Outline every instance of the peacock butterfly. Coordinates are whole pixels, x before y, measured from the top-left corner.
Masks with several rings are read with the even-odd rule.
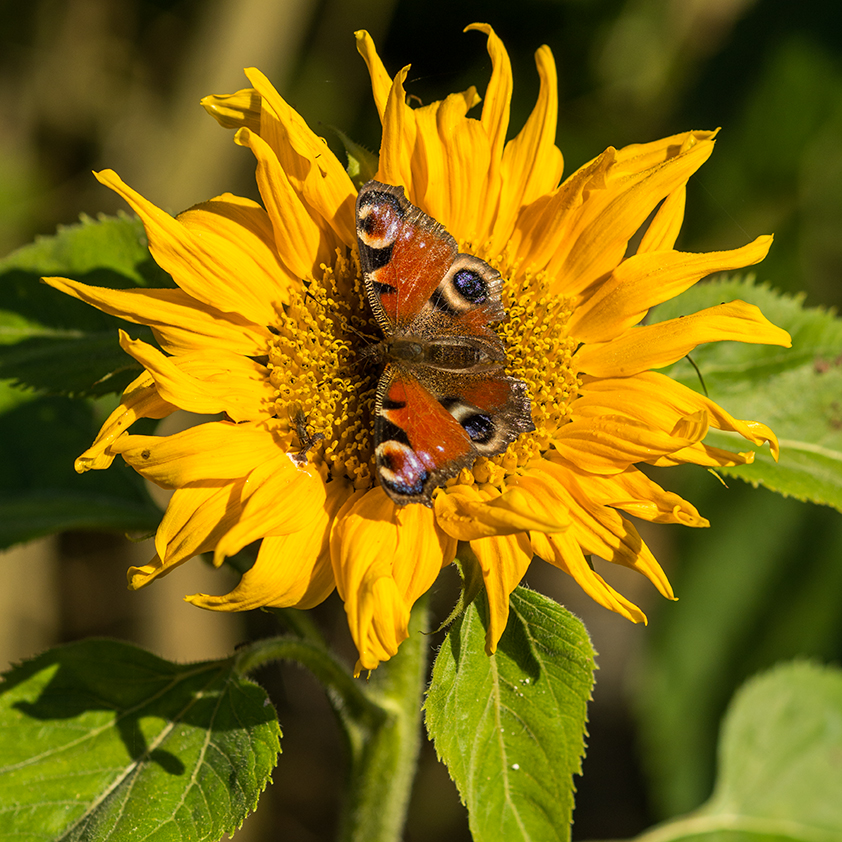
[[[374,430],[376,469],[382,489],[399,506],[418,502],[430,507],[433,491],[464,468],[470,468],[479,456],[489,457],[503,452],[520,433],[534,430],[526,383],[505,373],[506,349],[490,325],[504,319],[501,276],[486,261],[458,251],[457,243],[444,227],[408,201],[402,187],[371,181],[360,190],[356,204],[356,230],[366,294],[385,339],[366,351],[384,364],[376,395]]]

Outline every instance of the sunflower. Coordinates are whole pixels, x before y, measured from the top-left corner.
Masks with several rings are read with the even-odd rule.
[[[195,594],[186,599],[206,609],[233,611],[265,606],[312,608],[337,588],[359,653],[358,672],[393,656],[406,635],[411,607],[466,544],[482,569],[490,610],[486,647],[493,652],[507,622],[509,597],[536,556],[570,575],[596,602],[638,623],[644,614],[608,584],[588,563],[591,554],[640,572],[668,599],[674,596],[665,574],[624,513],[653,522],[707,526],[693,505],[658,486],[635,466],[693,464],[714,468],[750,463],[754,452],[730,453],[703,443],[709,427],[731,431],[778,454],[774,433],[758,422],[736,420],[712,401],[657,372],[704,342],[726,340],[789,345],[789,337],[746,302],[729,302],[677,320],[641,326],[647,311],[714,272],[738,269],[762,261],[772,241],[766,235],[736,250],[693,255],[673,249],[683,218],[686,181],[712,154],[714,132],[694,131],[603,153],[562,181],[563,158],[556,145],[557,92],[554,59],[545,45],[535,55],[541,83],[536,105],[519,133],[507,143],[512,77],[508,54],[488,24],[467,27],[485,33],[493,70],[478,118],[467,113],[481,102],[474,87],[421,107],[409,106],[404,86],[409,67],[390,78],[367,32],[357,32],[357,46],[368,68],[383,130],[377,181],[402,186],[409,200],[447,228],[464,252],[480,257],[501,274],[506,318],[496,329],[507,351],[507,372],[527,384],[534,427],[497,456],[479,459],[435,491],[431,505],[397,506],[376,482],[371,431],[377,379],[360,350],[378,332],[361,279],[355,231],[355,186],[343,165],[257,69],[246,71],[253,88],[202,100],[207,111],[254,154],[262,205],[227,193],[171,218],[107,170],[97,178],[122,196],[143,221],[151,253],[178,289],[107,290],[60,278],[47,279],[53,286],[116,316],[151,327],[159,348],[120,333],[120,344],[143,368],[76,467],[79,472],[107,467],[118,454],[146,479],[173,491],[148,564],[128,570],[130,587],[139,589],[198,554],[212,551],[215,565],[258,540],[257,560],[232,592],[222,596]],[[161,419],[179,409],[212,416],[204,423],[167,437],[128,433],[137,418]],[[632,254],[628,244],[652,217]]]

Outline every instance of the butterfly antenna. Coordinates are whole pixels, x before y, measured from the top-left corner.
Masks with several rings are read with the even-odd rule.
[[[708,391],[702,374],[699,368],[690,355],[689,354],[685,357],[691,365],[695,371],[699,380],[702,389],[705,396],[709,397]]]

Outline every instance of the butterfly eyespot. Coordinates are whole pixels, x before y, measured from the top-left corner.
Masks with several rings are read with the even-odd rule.
[[[455,273],[453,280],[453,284],[458,293],[465,299],[474,303],[481,303],[486,300],[488,293],[488,288],[486,282],[479,273],[466,269],[461,269]]]
[[[465,418],[461,421],[461,425],[475,444],[484,444],[490,441],[493,437],[495,433],[495,426],[493,420],[489,415],[482,413],[475,413]]]
[[[429,477],[428,473],[420,459],[409,445],[395,440],[382,441],[376,449],[376,454],[381,482],[390,488],[392,492],[401,495],[419,495],[423,493],[425,484]]]
[[[360,241],[370,249],[379,250],[390,247],[396,241],[404,214],[404,210],[394,195],[376,191],[363,196],[358,212],[357,231]]]

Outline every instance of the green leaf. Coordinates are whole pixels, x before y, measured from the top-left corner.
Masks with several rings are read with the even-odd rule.
[[[278,754],[280,732],[275,713],[263,689],[234,673],[231,660],[185,665],[173,664],[126,643],[104,640],[92,640],[52,650],[11,670],[0,690],[0,840],[83,842],[111,839],[178,840],[217,840],[239,827],[265,787]]]
[[[792,349],[727,342],[710,343],[694,350],[691,356],[701,372],[710,397],[737,418],[760,421],[772,428],[781,444],[780,462],[776,465],[767,448],[757,449],[754,464],[717,470],[753,483],[758,483],[783,494],[842,509],[842,325],[842,321],[827,311],[803,308],[803,299],[784,296],[746,280],[726,278],[699,285],[653,311],[654,321],[672,318],[737,298],[758,305],[769,320],[788,331],[794,340]],[[702,391],[698,376],[686,359],[664,371],[673,378],[698,391]],[[711,431],[705,442],[725,449],[745,451],[752,447],[739,436]]]
[[[708,798],[713,787],[717,736],[721,719],[737,688],[749,677],[780,662],[806,656],[837,662],[842,656],[842,534],[836,510],[815,506],[736,482],[726,489],[703,471],[670,469],[683,476],[686,484],[674,489],[698,506],[713,525],[707,530],[682,530],[676,533],[670,577],[680,601],[655,607],[645,638],[646,646],[633,674],[640,754],[651,782],[650,803],[663,819],[695,809]]]
[[[172,281],[152,260],[147,248],[142,226],[137,218],[120,217],[101,217],[97,222],[84,217],[80,224],[59,229],[55,236],[41,238],[0,260],[0,379],[53,394],[98,395],[121,391],[142,369],[119,347],[117,329],[124,323],[41,283],[40,277],[55,275],[72,278],[88,284],[113,288],[128,288],[138,286],[172,287]],[[132,335],[151,340],[152,335],[148,328],[132,327]]]
[[[425,706],[427,727],[441,760],[445,763],[469,811],[470,829],[476,841],[569,840],[573,806],[573,775],[581,771],[587,704],[593,684],[594,655],[587,632],[581,622],[549,598],[520,587],[511,595],[509,622],[494,655],[485,653],[486,599],[477,599],[455,622],[437,657]]]
[[[149,497],[142,478],[119,459],[108,471],[92,471],[79,475],[74,471],[73,462],[92,442],[103,419],[90,403],[62,397],[39,397],[9,408],[0,414],[0,503],[0,548],[66,529],[93,529],[150,532],[160,523],[161,511]],[[141,431],[154,422],[141,422],[137,429]]]
[[[661,826],[641,836],[639,842],[670,842],[687,839],[696,842],[835,842],[842,838],[842,671],[803,662],[783,665],[749,681],[736,695],[723,724],[719,752],[719,775],[714,793],[708,803],[693,815]]]
[[[331,130],[338,136],[344,147],[348,161],[347,172],[358,189],[375,177],[378,167],[378,155],[372,152],[354,141],[346,134],[338,128],[331,126]]]

